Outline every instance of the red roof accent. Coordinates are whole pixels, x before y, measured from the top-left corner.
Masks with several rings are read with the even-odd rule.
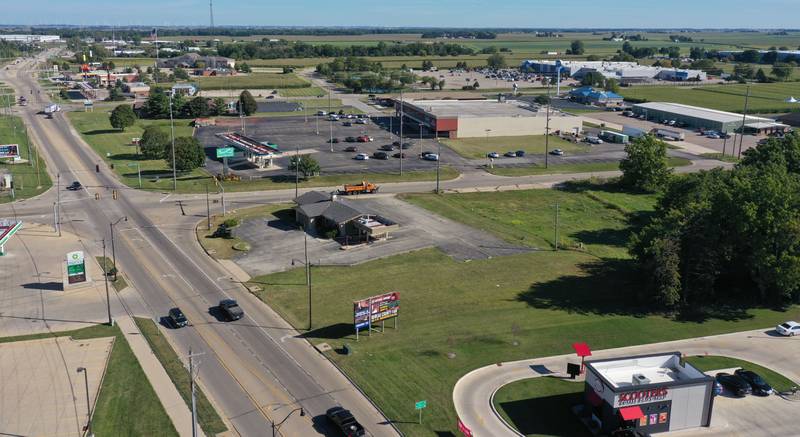
[[[624,421],[636,420],[644,416],[644,414],[639,406],[633,406],[629,407],[620,408],[619,411]]]
[[[592,355],[589,347],[585,342],[583,343],[574,343],[572,346],[575,351],[579,357],[585,357],[590,356]]]

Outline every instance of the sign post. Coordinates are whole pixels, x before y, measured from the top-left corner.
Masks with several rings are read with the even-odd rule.
[[[228,172],[228,163],[227,158],[234,156],[235,150],[233,147],[221,147],[216,149],[216,157],[219,159],[223,159],[223,176],[227,176]]]
[[[422,422],[422,410],[426,408],[427,406],[427,402],[426,400],[422,400],[415,403],[415,409],[419,411],[419,423],[421,426]]]
[[[353,302],[354,308],[354,325],[356,337],[356,341],[358,341],[359,331],[364,328],[368,329],[368,336],[371,332],[375,322],[380,322],[383,328],[383,322],[388,319],[394,319],[395,323],[394,327],[397,328],[397,320],[399,312],[399,292],[391,292],[380,295],[371,297]]]
[[[68,285],[84,282],[86,282],[86,271],[84,253],[81,251],[75,251],[67,254],[67,273]]]

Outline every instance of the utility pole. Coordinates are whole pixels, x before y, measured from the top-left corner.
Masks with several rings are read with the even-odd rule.
[[[298,195],[299,185],[299,146],[296,146],[295,163],[295,198],[297,198],[299,194]]]
[[[169,111],[171,127],[171,141],[172,149],[171,153],[172,157],[173,177],[173,190],[176,191],[177,189],[176,169],[175,150],[175,135],[173,115],[173,96],[174,92],[171,91],[169,101]]]
[[[745,126],[747,114],[748,106],[750,92],[750,88],[748,85],[747,89],[744,108],[743,117],[740,135],[740,139],[738,153],[737,159],[741,159],[741,152],[743,140],[745,132]],[[735,148],[735,142],[734,145]]]
[[[403,172],[403,136],[404,104],[403,91],[401,87],[400,98],[400,175],[402,178]]]
[[[312,293],[311,276],[310,265],[308,256],[307,237],[308,234],[305,229],[303,229],[304,237],[304,252],[306,272],[306,277],[308,293],[308,330],[311,331],[312,327]]]
[[[62,236],[60,224],[60,173],[58,173],[57,176],[57,196],[56,219],[56,225],[58,233],[58,236],[61,237]]]
[[[207,228],[210,232],[211,228],[210,210],[209,189],[208,184],[206,182],[206,196],[207,216]]]
[[[108,283],[107,256],[106,258],[106,246],[105,239],[102,240],[103,256],[103,266],[104,276],[105,290],[107,303],[108,325],[113,327],[113,322],[111,316],[110,301],[110,297]]]
[[[192,406],[191,410],[192,416],[192,436],[197,437],[197,424],[196,401],[196,385],[195,381],[197,374],[194,364],[194,358],[205,354],[203,353],[199,353],[193,354],[190,346],[188,353],[189,363],[190,382],[192,401]]]
[[[118,268],[116,262],[115,251],[114,226],[118,223],[123,220],[127,222],[127,215],[114,222],[110,222],[111,241],[112,245],[112,258],[114,269],[114,281],[118,280],[117,279],[117,272]]]
[[[549,162],[549,134],[550,108],[551,104],[550,99],[550,83],[548,80],[547,96],[548,98],[546,110],[546,118],[545,141],[545,168],[548,168]]]
[[[84,373],[85,387],[86,398],[87,410],[87,424],[85,429],[86,433],[85,436],[91,436],[91,406],[89,393],[88,378],[88,370],[84,367],[78,367],[77,370],[78,373]]]
[[[435,138],[437,145],[437,154],[439,159],[437,159],[436,176],[436,194],[440,194],[440,173],[441,151],[441,144],[438,139],[438,129],[435,132]],[[401,151],[402,154],[402,148]]]
[[[559,251],[559,203],[555,203],[555,219],[554,223],[555,245],[555,251]]]
[[[332,106],[331,105],[331,91],[329,88],[328,93],[328,114],[329,122],[330,136],[329,140],[330,144],[330,152],[332,153],[334,152],[333,139],[333,118],[331,115]]]

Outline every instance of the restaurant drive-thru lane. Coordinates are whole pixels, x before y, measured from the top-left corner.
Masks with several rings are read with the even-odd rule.
[[[52,173],[60,173],[62,182],[78,180],[86,187],[88,200],[62,204],[62,224],[92,242],[108,237],[108,223],[126,215],[129,220],[115,229],[116,255],[120,269],[139,292],[148,309],[148,315],[156,320],[174,306],[181,306],[192,326],[169,333],[178,346],[178,353],[184,356],[190,347],[196,352],[202,352],[199,381],[237,433],[248,436],[266,435],[270,427],[270,420],[281,421],[293,408],[304,407],[305,417],[294,414],[279,430],[285,435],[315,435],[328,433],[328,425],[324,418],[325,409],[341,404],[354,411],[373,435],[397,435],[395,431],[371,403],[331,365],[279,317],[259,302],[252,301],[239,284],[228,282],[222,285],[216,280],[227,275],[216,263],[191,257],[169,239],[129,197],[148,197],[158,204],[159,195],[136,192],[120,185],[103,163],[72,129],[63,114],[57,113],[53,119],[45,119],[30,107],[20,113],[30,128],[33,139],[43,149]],[[218,323],[208,309],[226,297],[238,298],[248,316],[231,324]],[[29,73],[17,69],[4,72],[3,81],[15,87],[20,94],[38,87]],[[27,201],[26,212],[46,214],[56,196]],[[117,201],[110,195],[113,188],[121,193]],[[99,163],[102,171],[95,173],[95,163]],[[42,204],[41,211],[34,207],[37,202]],[[292,341],[281,341],[287,334]],[[100,194],[100,200],[94,200],[95,193]],[[11,207],[1,210],[5,214]]]

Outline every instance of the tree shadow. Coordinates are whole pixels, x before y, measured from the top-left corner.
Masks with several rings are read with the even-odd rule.
[[[110,159],[113,160],[118,160],[139,161],[143,161],[144,159],[142,155],[133,153],[119,153],[121,154],[116,154],[111,156]]]
[[[354,334],[354,325],[351,323],[337,323],[335,324],[305,332],[300,335],[301,338],[335,339],[341,339]]]
[[[84,132],[84,135],[92,135],[111,134],[121,133],[124,132],[117,129],[96,129],[90,131]]]
[[[632,232],[631,228],[626,227],[621,229],[612,229],[610,228],[594,230],[583,230],[571,234],[571,237],[585,244],[598,245],[604,245],[620,247],[626,247]]]

